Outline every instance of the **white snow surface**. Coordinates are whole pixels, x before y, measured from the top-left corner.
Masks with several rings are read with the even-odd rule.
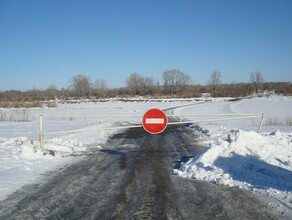
[[[65,117],[53,120],[44,118],[44,131],[49,132],[79,129],[86,130],[98,127],[109,127],[115,125],[125,125],[141,123],[141,117],[145,111],[151,108],[165,108],[173,106],[178,107],[167,111],[168,114],[219,114],[264,113],[265,117],[261,133],[256,133],[261,118],[188,124],[200,137],[201,143],[207,147],[202,152],[191,159],[174,172],[183,177],[200,179],[234,187],[238,187],[261,193],[273,199],[268,205],[285,216],[289,211],[291,215],[292,197],[292,127],[287,124],[292,118],[292,97],[273,96],[268,97],[253,98],[230,102],[230,98],[219,98],[203,103],[204,99],[191,101],[185,101],[157,100],[157,102],[122,102],[114,100],[109,102],[66,104],[58,104],[58,108],[37,108],[27,110],[28,121],[23,122],[11,121],[0,121],[0,200],[4,199],[11,194],[25,185],[33,183],[42,183],[49,172],[53,172],[79,160],[83,158],[88,150],[99,150],[110,134],[119,130],[90,131],[66,134],[45,135],[45,149],[54,151],[55,155],[43,154],[40,150],[38,138],[39,132],[39,115],[48,116],[60,116]],[[9,118],[23,118],[22,113],[18,113],[16,109],[0,109],[0,113],[4,113]],[[215,119],[222,116],[186,116],[186,120]],[[73,116],[100,116],[100,118],[81,118],[77,119]],[[267,123],[271,119],[276,123]]]
[[[8,195],[12,193],[18,189],[22,186],[28,184],[37,183],[43,180],[45,172],[53,171],[62,167],[68,163],[73,162],[73,159],[68,157],[64,159],[61,154],[57,153],[53,156],[49,154],[44,155],[38,148],[32,140],[29,140],[25,137],[20,137],[18,138],[0,138],[0,200],[5,199]]]

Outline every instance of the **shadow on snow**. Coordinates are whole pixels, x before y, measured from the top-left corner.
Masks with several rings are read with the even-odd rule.
[[[266,189],[267,188],[272,188],[280,190],[292,191],[292,172],[277,166],[272,165],[261,160],[255,156],[244,156],[236,154],[232,154],[234,155],[230,157],[219,157],[214,163],[214,165],[224,170],[224,172],[229,174],[234,180],[236,180],[249,183],[255,187]]]

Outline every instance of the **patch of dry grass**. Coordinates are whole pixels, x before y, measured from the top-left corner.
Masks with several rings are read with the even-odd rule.
[[[15,109],[8,111],[1,111],[0,109],[0,121],[8,121],[21,122],[25,122],[30,120],[30,113],[29,109],[23,108],[21,109]]]
[[[265,119],[265,125],[268,126],[292,126],[292,118],[290,117],[288,117],[284,120],[279,120],[279,119],[275,117],[273,118],[269,118]]]
[[[4,101],[0,102],[0,108],[39,108],[37,107],[41,108],[46,106],[47,107],[52,108],[57,106],[57,103],[54,101]]]

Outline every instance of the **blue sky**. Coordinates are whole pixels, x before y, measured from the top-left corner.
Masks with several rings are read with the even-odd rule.
[[[161,81],[163,70],[178,69],[190,75],[195,83],[205,84],[214,69],[222,72],[222,82],[248,82],[250,73],[256,71],[260,71],[266,81],[292,81],[292,0],[154,0],[107,0],[102,1],[70,0],[0,0],[0,91],[11,89],[25,90],[35,88],[44,89],[53,84],[60,88],[69,86],[71,78],[77,74],[88,75],[92,80],[105,79],[110,87],[120,87],[125,86],[125,80],[133,71],[145,76],[151,76]]]

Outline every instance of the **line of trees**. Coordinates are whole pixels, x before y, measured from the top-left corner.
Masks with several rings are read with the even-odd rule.
[[[188,92],[189,86],[193,84],[190,76],[178,70],[174,69],[175,70],[168,70],[164,72],[163,73],[164,91],[165,93],[176,94],[183,94],[187,92]]]
[[[257,94],[261,88],[263,88],[264,79],[261,72],[258,71],[250,73],[250,84],[242,83],[236,83],[238,84],[233,83],[228,85],[221,85],[222,83],[222,76],[220,71],[214,70],[211,75],[209,79],[208,84],[209,90],[213,97],[214,96],[244,96],[249,95],[253,92]]]
[[[192,81],[190,76],[178,70],[174,69],[175,70],[168,70],[164,72],[162,77],[164,82],[160,86],[159,80],[152,77],[145,77],[138,73],[133,73],[125,80],[126,87],[121,89],[125,95],[133,95],[131,96],[140,95],[155,95],[159,94],[172,95],[170,94],[178,95],[185,94],[189,92],[192,85]],[[89,76],[79,74],[72,77],[71,83],[71,89],[76,97],[87,97],[91,96],[102,97],[106,97],[109,91],[106,81],[102,79],[98,79],[94,84]]]
[[[102,79],[97,79],[94,84],[93,82],[92,84],[91,78],[85,75],[80,74],[73,76],[73,77],[71,81],[71,86],[70,88],[76,97],[87,97],[94,96],[99,98],[103,97],[107,93],[108,89],[106,81]]]
[[[168,95],[171,94],[176,95],[181,94],[185,94],[188,90],[192,84],[191,77],[187,74],[175,69],[171,70],[164,71],[162,76],[163,80],[162,86],[160,85],[159,80],[155,79],[152,77],[145,77],[137,73],[132,73],[126,80],[126,85],[127,93],[131,95],[151,95],[164,94]]]
[[[107,82],[103,79],[98,79],[94,81],[88,76],[80,74],[73,76],[70,82],[70,86],[67,88],[58,89],[53,84],[44,90],[39,90],[35,89],[24,92],[13,90],[0,92],[0,102],[4,102],[23,101],[27,102],[36,101],[54,100],[56,98],[64,99],[75,98],[87,98],[91,97],[98,98],[105,98],[121,96],[134,96],[138,95],[145,96],[145,95],[155,97],[159,96],[192,97],[200,97],[202,93],[209,93],[214,97],[232,96],[233,97],[245,96],[257,93],[262,90],[273,90],[278,93],[288,95],[292,95],[292,84],[289,82],[280,82],[274,83],[264,82],[264,78],[261,72],[258,71],[250,73],[250,81],[247,83],[240,83],[222,84],[222,74],[217,69],[212,72],[206,85],[195,85],[190,76],[177,69],[163,71],[162,82],[152,77],[143,76],[138,73],[133,73],[128,76],[125,81],[126,86],[121,88],[108,89]]]
[[[150,95],[157,94],[159,91],[159,81],[154,79],[153,77],[144,77],[138,73],[132,73],[126,80],[126,84],[127,92],[131,95]]]

